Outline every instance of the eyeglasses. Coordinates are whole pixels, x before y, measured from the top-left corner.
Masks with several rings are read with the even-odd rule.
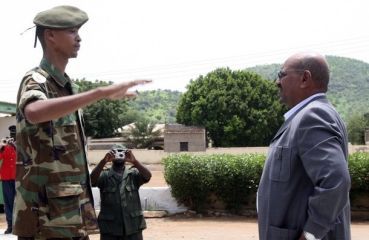
[[[288,72],[303,72],[306,70],[298,69],[291,69],[289,70],[280,70],[277,75],[278,77],[278,79],[280,79],[288,75]]]

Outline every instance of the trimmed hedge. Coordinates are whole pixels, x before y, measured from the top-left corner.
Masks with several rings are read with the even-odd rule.
[[[232,211],[237,211],[243,206],[255,207],[255,197],[266,156],[263,154],[244,154],[240,155],[224,154],[202,155],[180,154],[173,154],[163,159],[164,167],[164,176],[166,181],[171,187],[172,195],[178,202],[183,204],[189,208],[198,211],[202,211],[206,209],[210,196],[213,195],[224,203],[226,209]],[[369,191],[369,153],[354,153],[349,156],[349,168],[352,179],[352,187],[351,192],[358,194]]]
[[[363,152],[356,152],[358,153],[354,153],[349,156],[349,169],[351,177],[352,184],[352,188],[351,191],[360,192],[369,192],[369,153]]]
[[[175,154],[164,158],[164,176],[167,183],[171,186],[172,194],[178,201],[191,209],[201,211],[204,207],[211,193],[213,194],[224,202],[227,209],[234,210],[239,209],[241,205],[250,201],[257,189],[265,159],[265,155],[261,154],[251,154],[237,155],[225,154],[203,155]]]

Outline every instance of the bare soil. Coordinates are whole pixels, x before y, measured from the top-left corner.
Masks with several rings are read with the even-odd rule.
[[[256,219],[251,219],[244,217],[200,217],[196,216],[187,217],[183,215],[178,215],[164,218],[150,218],[146,219],[148,228],[144,232],[144,240],[241,240],[254,240],[258,239],[258,232]],[[353,240],[369,240],[369,222],[354,222],[351,226]],[[6,227],[5,214],[0,214],[0,240],[16,240],[16,236],[12,235],[2,235]],[[99,234],[94,234],[89,236],[91,240],[100,240]]]
[[[160,187],[167,186],[167,184],[164,177],[163,165],[159,164],[151,164],[145,166],[151,171],[152,175],[152,177],[149,182],[142,186],[147,187]]]
[[[144,232],[144,240],[241,240],[252,240],[259,239],[258,235],[257,220],[245,217],[235,216],[209,217],[198,215],[192,215],[181,214],[163,218],[146,218],[147,228]],[[145,162],[146,166],[152,171],[152,178],[149,183],[143,185],[146,187],[159,187],[167,185],[164,179],[163,172],[163,167],[161,164]],[[351,226],[353,240],[369,240],[369,222],[353,222]],[[2,235],[6,227],[5,216],[4,214],[0,214],[0,240],[16,240],[15,235]],[[91,240],[100,240],[99,234],[94,234],[89,236]]]
[[[163,218],[146,218],[147,228],[143,233],[145,240],[241,240],[254,240],[259,239],[257,223],[257,219],[251,219],[246,217],[234,216],[211,217],[207,217],[199,215],[193,215],[180,214]],[[151,181],[143,186],[148,187],[159,187],[167,185],[163,175],[163,165],[160,164],[146,163],[152,174]],[[369,222],[354,222],[352,225],[352,240],[369,240]],[[99,240],[99,234],[89,236],[91,240]]]

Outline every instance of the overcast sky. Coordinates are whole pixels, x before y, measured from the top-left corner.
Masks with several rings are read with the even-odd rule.
[[[66,72],[73,78],[85,78],[89,80],[122,81],[140,78],[152,79],[153,83],[138,89],[168,89],[184,91],[189,81],[220,67],[229,67],[235,70],[262,64],[281,63],[290,55],[296,52],[310,50],[319,52],[323,54],[349,57],[369,62],[369,24],[368,3],[364,0],[312,0],[308,1],[290,0],[138,0],[131,1],[121,0],[63,0],[13,0],[2,3],[0,18],[1,29],[0,60],[1,71],[0,78],[0,101],[15,102],[18,87],[24,73],[39,64],[42,54],[41,46],[33,47],[35,29],[31,29],[20,35],[27,28],[33,26],[33,18],[39,12],[54,6],[66,4],[77,6],[87,12],[91,19],[79,30],[82,40],[78,58],[70,60]]]

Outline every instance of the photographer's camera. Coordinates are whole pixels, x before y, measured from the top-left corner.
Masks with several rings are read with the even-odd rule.
[[[116,148],[118,149],[113,149],[114,154],[115,156],[115,160],[117,160],[124,161],[126,156],[126,154],[128,150],[126,149]]]
[[[5,145],[6,145],[14,141],[14,139],[12,138],[3,138],[1,141],[2,144]]]

